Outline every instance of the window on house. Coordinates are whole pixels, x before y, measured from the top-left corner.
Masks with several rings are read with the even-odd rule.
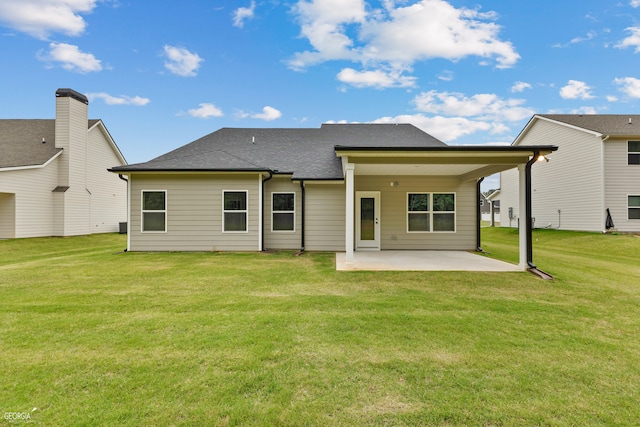
[[[455,231],[455,193],[407,193],[407,232],[451,232]]]
[[[628,198],[628,219],[640,219],[640,195],[629,195]]]
[[[452,193],[433,193],[433,231],[455,231],[455,195]]]
[[[407,232],[430,232],[430,194],[426,193],[408,193],[407,198]]]
[[[631,165],[640,165],[640,141],[628,141],[628,164]]]
[[[244,232],[248,231],[247,226],[248,213],[247,200],[247,191],[223,191],[223,232]]]
[[[166,207],[166,190],[160,191],[142,191],[142,232],[166,232],[166,227],[167,212]]]
[[[272,193],[272,231],[295,231],[295,193]]]

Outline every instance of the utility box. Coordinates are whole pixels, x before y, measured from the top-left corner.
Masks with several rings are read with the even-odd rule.
[[[120,222],[119,225],[119,234],[126,234],[127,232],[127,222]]]

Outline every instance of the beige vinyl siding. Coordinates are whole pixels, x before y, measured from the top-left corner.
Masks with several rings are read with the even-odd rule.
[[[473,250],[476,246],[476,181],[471,181],[462,183],[456,178],[449,177],[411,176],[366,176],[356,175],[355,180],[355,191],[380,191],[381,216],[380,220],[381,250]],[[407,193],[455,193],[455,204],[456,232],[407,233]],[[391,187],[389,182],[398,182],[397,186]]]
[[[130,225],[130,250],[135,251],[259,251],[259,195],[261,179],[258,174],[223,175],[219,174],[171,174],[163,175],[133,174],[129,177],[131,186]],[[141,232],[141,195],[143,190],[166,190],[167,226],[166,232],[145,233]],[[224,190],[231,191],[248,191],[248,232],[232,233],[222,231],[222,203]]]
[[[0,239],[15,238],[15,194],[11,193],[0,193]]]
[[[305,250],[314,251],[345,251],[345,216],[346,196],[344,183],[334,184],[325,184],[305,181]]]
[[[14,237],[19,238],[47,236],[55,235],[54,222],[56,215],[54,207],[54,194],[52,190],[57,187],[58,169],[57,158],[45,167],[5,171],[0,172],[0,193],[8,193],[13,195],[13,207],[15,214]]]
[[[87,160],[87,137],[88,109],[87,105],[70,97],[57,97],[56,102],[56,127],[55,132],[56,146],[64,149],[59,158],[60,165],[58,185],[69,186],[68,190],[64,193],[63,226],[60,235],[66,236],[87,234],[91,233],[89,225],[91,199],[87,186],[86,176]]]
[[[107,169],[122,164],[100,126],[96,126],[89,131],[88,142],[88,151],[86,171],[87,175],[87,189],[91,192],[90,224],[90,233],[118,232],[119,228],[119,222],[127,222],[127,183],[120,179],[117,174],[108,172]]]
[[[609,207],[616,230],[624,232],[640,232],[640,220],[634,219],[628,220],[628,195],[640,195],[640,165],[628,165],[628,153],[627,140],[621,140],[609,139],[604,143],[605,159],[605,209]]]
[[[301,249],[301,224],[302,200],[300,183],[291,181],[291,176],[281,176],[275,175],[269,180],[265,182],[263,197],[264,203],[264,245],[265,249]],[[295,220],[294,231],[272,231],[272,193],[295,193]]]
[[[549,162],[536,162],[532,167],[532,216],[535,220],[534,227],[539,228],[549,227],[572,230],[595,231],[602,231],[604,227],[602,145],[601,139],[593,134],[570,127],[543,120],[537,120],[520,141],[519,146],[551,144],[558,146],[558,150],[549,156]],[[508,206],[516,208],[518,197],[517,177],[514,195],[511,190],[513,186],[505,187],[505,179],[512,179],[511,171],[501,177],[501,197],[505,202],[501,201],[501,225],[508,225]],[[517,226],[517,221],[512,221],[513,226]]]

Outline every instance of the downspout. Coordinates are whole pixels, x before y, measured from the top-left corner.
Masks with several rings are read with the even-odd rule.
[[[304,181],[302,180],[300,181],[301,195],[301,246],[300,253],[304,253],[305,249],[305,188]]]
[[[481,196],[481,184],[484,180],[484,176],[477,181],[477,190],[476,213],[477,224],[476,237],[476,245],[477,243],[476,252],[483,252],[481,245],[481,210],[480,206]]]
[[[530,269],[537,269],[533,261],[532,236],[532,193],[531,167],[537,160],[539,156],[539,151],[534,151],[533,157],[526,163],[525,170],[525,183],[526,201],[525,224],[526,238],[527,264]]]
[[[261,234],[262,234],[261,238],[262,248],[261,246],[261,251],[265,252],[264,235],[265,212],[264,195],[264,186],[265,182],[269,181],[273,177],[273,173],[270,171],[266,171],[270,174],[269,175],[268,177],[263,179],[261,184],[262,186],[262,197],[263,199],[261,205],[262,203],[262,215]]]
[[[532,192],[531,167],[537,160],[539,156],[539,151],[534,151],[534,155],[527,163],[525,167],[525,186],[526,200],[525,225],[527,261],[528,271],[539,276],[541,278],[547,280],[553,279],[553,276],[537,268],[533,261],[532,234]]]

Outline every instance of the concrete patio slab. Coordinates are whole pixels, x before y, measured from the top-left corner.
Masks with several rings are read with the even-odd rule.
[[[512,272],[523,271],[516,265],[493,259],[474,253],[463,251],[374,251],[370,252],[354,252],[354,264],[346,266],[346,253],[336,253],[336,271],[356,271],[360,270],[369,271],[473,271],[496,272]]]

